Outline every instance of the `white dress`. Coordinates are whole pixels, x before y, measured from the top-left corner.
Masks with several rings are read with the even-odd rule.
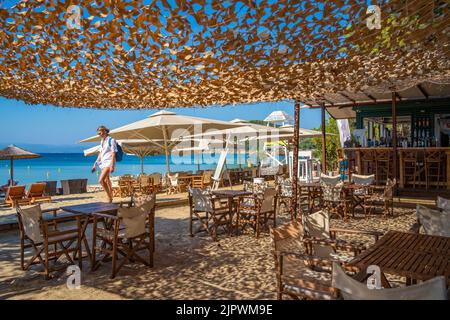
[[[108,168],[111,166],[112,162],[112,152],[116,153],[117,151],[117,144],[115,140],[111,137],[107,136],[104,142],[102,139],[100,146],[100,159],[98,162],[100,169]]]

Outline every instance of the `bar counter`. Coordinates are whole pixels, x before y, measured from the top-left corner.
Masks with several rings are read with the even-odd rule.
[[[411,147],[405,148],[397,147],[397,162],[396,166],[399,179],[398,178],[399,188],[411,187],[417,189],[445,188],[450,190],[450,148],[446,147]],[[377,185],[384,183],[387,176],[392,177],[393,159],[393,147],[357,147],[355,148],[346,148],[342,149],[345,153],[349,162],[349,167],[350,171],[360,174],[376,174]]]

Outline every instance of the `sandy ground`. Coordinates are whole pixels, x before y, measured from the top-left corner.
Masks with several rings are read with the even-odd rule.
[[[82,289],[68,289],[66,285],[67,275],[57,274],[52,280],[45,280],[42,274],[38,273],[40,267],[36,266],[28,271],[21,271],[19,257],[19,240],[17,231],[0,232],[0,299],[189,299],[275,299],[275,279],[274,266],[269,235],[264,233],[260,239],[256,239],[251,233],[228,237],[223,234],[218,242],[213,242],[209,236],[199,234],[194,237],[188,235],[188,224],[189,210],[187,206],[182,207],[162,208],[157,210],[155,219],[156,243],[155,264],[152,269],[140,264],[127,264],[114,280],[109,279],[111,264],[107,262],[94,272],[89,271],[89,264],[85,260],[82,275]],[[332,225],[341,227],[377,230],[408,230],[416,218],[412,209],[396,209],[397,217],[385,219],[376,216],[368,219],[358,217],[346,223],[332,219]],[[286,221],[287,217],[279,217],[279,223]]]

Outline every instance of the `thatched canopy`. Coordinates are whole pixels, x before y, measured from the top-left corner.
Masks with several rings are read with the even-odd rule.
[[[24,159],[37,158],[41,156],[39,155],[31,152],[18,147],[14,145],[9,145],[9,146],[5,148],[0,150],[0,160],[7,160]]]
[[[367,0],[332,0],[282,1],[260,0],[230,1],[201,0],[151,1],[120,1],[114,0],[92,1],[35,0],[21,1],[13,7],[0,10],[0,96],[22,100],[30,104],[47,104],[91,108],[158,108],[217,105],[289,99],[320,100],[326,94],[340,91],[357,92],[368,86],[395,86],[398,82],[414,84],[419,81],[448,78],[450,74],[449,49],[449,19],[447,2],[435,0],[423,1],[409,0],[376,1],[380,9],[381,25],[379,30],[374,19],[377,13],[367,13]]]

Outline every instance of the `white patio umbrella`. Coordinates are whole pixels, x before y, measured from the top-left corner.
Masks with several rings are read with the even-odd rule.
[[[144,139],[157,146],[162,147],[166,156],[167,171],[170,172],[169,153],[171,147],[178,143],[182,136],[192,135],[195,133],[202,133],[208,130],[215,129],[220,130],[240,126],[243,124],[231,123],[229,122],[197,117],[178,115],[172,112],[164,111],[159,111],[142,120],[120,127],[110,131],[110,135],[117,140],[126,139]],[[80,142],[90,142],[97,141],[99,137],[91,137]]]
[[[141,173],[144,173],[144,168],[143,161],[145,156],[151,156],[164,154],[164,149],[146,140],[142,139],[130,139],[126,140],[118,140],[117,142],[121,145],[124,152],[128,154],[135,155],[140,158]],[[97,155],[100,150],[100,144],[91,148],[84,150],[84,156],[90,156]]]

